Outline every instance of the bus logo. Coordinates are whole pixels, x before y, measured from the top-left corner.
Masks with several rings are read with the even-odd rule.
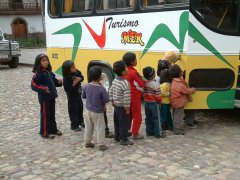
[[[126,44],[141,44],[139,45],[144,46],[145,44],[142,40],[142,33],[139,33],[135,31],[132,31],[131,28],[128,32],[124,31],[125,32],[122,32],[121,36],[122,38],[121,43],[125,45]]]

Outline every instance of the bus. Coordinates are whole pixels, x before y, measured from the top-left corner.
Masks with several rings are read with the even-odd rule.
[[[82,71],[84,76],[87,77],[87,73],[90,67],[98,65],[106,76],[104,86],[109,87],[114,78],[114,74],[112,70],[112,64],[116,61],[122,59],[123,54],[130,51],[135,53],[138,61],[137,69],[140,73],[144,67],[149,66],[156,68],[158,62],[163,56],[166,51],[173,51],[179,54],[179,59],[177,62],[186,73],[185,78],[190,87],[194,87],[198,90],[192,95],[193,101],[186,106],[187,109],[228,109],[240,107],[240,0],[45,0],[45,14],[47,50],[53,69],[56,73],[61,74],[61,65],[66,60],[71,60],[75,62],[76,67]]]

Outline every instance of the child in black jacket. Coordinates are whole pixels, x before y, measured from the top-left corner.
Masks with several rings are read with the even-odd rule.
[[[82,74],[79,70],[77,70],[73,62],[69,60],[68,60],[63,63],[62,67],[63,77],[63,81],[64,89],[67,95],[68,103],[68,110],[71,123],[71,130],[75,131],[76,132],[81,131],[81,128],[79,126],[85,127],[84,123],[83,112],[83,104],[81,96],[82,92],[81,82],[85,79],[84,78]]]
[[[36,56],[34,65],[33,69],[34,75],[31,82],[31,86],[32,90],[38,92],[38,96],[39,102],[41,106],[41,110],[40,131],[40,135],[44,138],[48,138],[52,139],[56,136],[53,135],[58,135],[58,136],[62,135],[62,132],[57,129],[57,125],[55,119],[55,98],[58,96],[57,93],[56,87],[58,87],[62,86],[62,81],[55,78],[55,74],[51,71],[52,69],[47,55],[43,54],[40,54]]]

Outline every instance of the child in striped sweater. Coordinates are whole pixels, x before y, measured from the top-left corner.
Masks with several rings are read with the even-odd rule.
[[[160,88],[158,83],[154,81],[155,76],[155,72],[154,68],[150,67],[146,67],[143,69],[143,73],[144,77],[148,80],[145,83],[144,92],[145,112],[146,117],[145,121],[146,125],[146,132],[147,136],[153,136],[156,138],[163,138],[166,136],[165,135],[162,129],[160,121],[160,117],[159,104],[161,103],[162,99]]]
[[[117,76],[112,83],[112,85],[109,91],[109,96],[113,106],[114,106],[114,119],[115,137],[115,141],[120,142],[121,145],[131,145],[135,144],[132,141],[128,140],[128,131],[130,119],[129,113],[130,115],[130,86],[127,80],[123,77],[128,71],[127,67],[123,61],[116,61],[113,66],[113,70],[114,72]]]

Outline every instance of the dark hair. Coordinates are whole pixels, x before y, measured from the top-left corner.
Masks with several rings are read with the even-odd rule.
[[[121,61],[116,61],[113,65],[113,70],[116,75],[117,73],[117,76],[122,76],[122,74],[126,69],[126,65],[123,61],[119,60]]]
[[[149,67],[145,67],[143,70],[143,74],[146,79],[152,79],[154,77],[155,73],[155,71],[153,67],[147,66]]]
[[[165,69],[161,71],[160,76],[160,84],[167,82],[170,83],[172,79],[171,78],[169,74],[169,70],[167,69]]]
[[[47,68],[48,71],[52,71],[52,69],[48,56],[44,54],[40,54],[36,56],[32,71],[34,73],[41,70],[42,69],[41,62],[42,58],[45,57],[48,59],[49,63],[48,67]]]
[[[124,54],[122,58],[123,61],[125,62],[126,66],[131,66],[132,64],[136,59],[136,55],[135,54],[131,52],[128,52]]]
[[[181,69],[179,65],[175,64],[169,69],[169,71],[168,72],[171,78],[176,78],[180,77],[181,71]]]
[[[169,61],[165,60],[159,60],[158,63],[157,75],[160,76],[162,70],[167,69],[169,69],[170,65]]]
[[[88,74],[88,78],[90,81],[94,81],[98,80],[101,76],[102,72],[101,68],[97,66],[93,66],[89,69]]]
[[[66,77],[71,75],[70,68],[71,70],[71,68],[74,64],[75,63],[70,60],[67,60],[63,62],[62,67],[62,71],[63,77]]]

